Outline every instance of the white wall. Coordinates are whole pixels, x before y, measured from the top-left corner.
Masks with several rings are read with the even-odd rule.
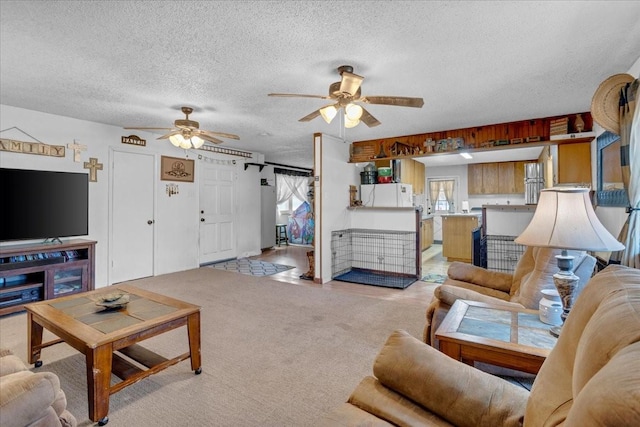
[[[316,176],[319,180],[314,181],[316,222],[315,237],[316,277],[325,283],[331,280],[331,231],[352,227],[348,208],[350,200],[349,185],[359,185],[360,180],[358,168],[353,164],[348,163],[350,144],[340,139],[327,135],[316,135],[314,139],[315,166]],[[318,262],[318,250],[321,254]]]
[[[0,167],[50,170],[88,173],[83,167],[83,162],[94,156],[105,168],[98,172],[98,181],[89,184],[89,235],[83,238],[96,240],[96,287],[109,285],[108,270],[110,155],[111,150],[152,153],[156,158],[157,165],[161,155],[185,158],[185,151],[174,147],[169,142],[156,140],[157,135],[136,131],[137,135],[147,140],[147,145],[143,147],[121,144],[121,137],[131,134],[119,127],[58,116],[4,105],[0,105],[0,129],[17,127],[43,143],[64,146],[75,141],[88,147],[82,154],[82,162],[73,162],[73,152],[67,149],[65,158],[61,158],[9,152],[0,152]],[[198,205],[199,199],[197,169],[194,183],[179,183],[180,194],[169,197],[166,193],[166,181],[159,181],[156,186],[155,202],[155,275],[198,267]],[[196,160],[196,169],[199,163],[208,159],[236,160],[237,196],[237,246],[238,257],[260,253],[260,226],[259,192],[260,178],[258,167],[250,167],[244,171],[244,158],[199,150],[187,153],[188,157]],[[2,138],[33,142],[32,138],[14,128],[1,133]]]

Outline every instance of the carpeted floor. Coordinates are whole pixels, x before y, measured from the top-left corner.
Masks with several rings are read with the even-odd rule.
[[[271,263],[257,260],[253,260],[246,258],[242,258],[220,262],[205,266],[208,267],[250,275],[255,276],[266,276],[282,272],[294,268],[293,266]]]
[[[201,268],[129,282],[135,286],[201,305],[202,375],[195,376],[188,361],[181,362],[111,395],[108,426],[167,426],[313,426],[323,416],[344,402],[363,377],[372,374],[373,360],[393,330],[404,329],[414,336],[421,337],[426,306],[410,305],[368,297],[340,293],[328,290],[281,283],[268,278],[243,275],[212,268]],[[68,400],[68,408],[78,419],[80,427],[95,425],[88,418],[84,357],[65,343],[43,349],[42,358],[44,365],[36,371],[49,370],[58,375]],[[21,313],[0,317],[0,342],[26,361],[27,315]],[[174,357],[187,351],[186,327],[182,327],[143,342],[144,346],[166,357]]]

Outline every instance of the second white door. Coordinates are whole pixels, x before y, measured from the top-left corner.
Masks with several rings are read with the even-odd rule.
[[[235,166],[203,162],[199,163],[200,171],[200,229],[199,236],[200,258],[198,262],[202,265],[222,260],[234,258],[236,256],[235,213],[235,175],[236,171]]]

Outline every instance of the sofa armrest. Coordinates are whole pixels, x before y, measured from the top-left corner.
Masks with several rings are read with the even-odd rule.
[[[523,308],[522,304],[515,303],[503,298],[499,298],[495,296],[489,295],[469,289],[453,285],[449,285],[445,283],[445,284],[438,286],[434,291],[434,296],[440,300],[441,302],[451,306],[459,299],[469,300],[492,304],[496,304],[505,306]]]
[[[60,390],[59,378],[53,373],[49,372],[35,373],[28,371],[24,371],[0,377],[0,411],[2,415],[2,427],[18,427],[35,424],[41,419],[50,419],[52,415],[56,415],[52,406],[58,397]]]
[[[509,294],[513,283],[513,276],[507,273],[488,270],[484,268],[470,264],[456,261],[449,266],[447,273],[448,277],[454,280],[471,283],[480,286],[501,291]]]
[[[482,425],[521,426],[529,393],[524,389],[492,375],[483,372],[453,359],[414,338],[404,331],[398,330],[389,337],[375,361],[373,372],[382,385],[417,403],[427,410],[455,425],[473,427]]]
[[[376,378],[369,376],[363,379],[350,396],[348,402],[353,405],[360,408],[365,411],[396,426],[424,426],[451,427],[451,424],[435,414],[426,410],[414,402],[381,384]]]

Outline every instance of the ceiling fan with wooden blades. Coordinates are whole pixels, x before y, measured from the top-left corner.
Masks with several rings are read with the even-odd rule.
[[[363,107],[359,103],[421,108],[425,102],[421,98],[390,96],[361,96],[361,85],[364,77],[354,74],[352,66],[344,65],[337,68],[342,81],[332,83],[329,88],[329,96],[317,95],[271,93],[267,96],[282,97],[301,97],[325,99],[334,101],[334,103],[325,106],[298,120],[304,123],[320,116],[329,124],[340,110],[344,109],[345,119],[345,127],[349,128],[357,125],[361,121],[370,127],[379,126],[380,122]]]
[[[189,107],[181,107],[181,111],[185,114],[186,118],[175,120],[173,128],[157,127],[124,127],[124,129],[153,131],[154,130],[163,130],[169,132],[156,139],[169,139],[174,146],[187,149],[192,148],[199,148],[207,141],[215,144],[219,144],[225,142],[219,137],[239,140],[239,136],[232,134],[203,130],[199,128],[199,122],[195,121],[189,119],[189,115],[193,112],[193,108]]]

